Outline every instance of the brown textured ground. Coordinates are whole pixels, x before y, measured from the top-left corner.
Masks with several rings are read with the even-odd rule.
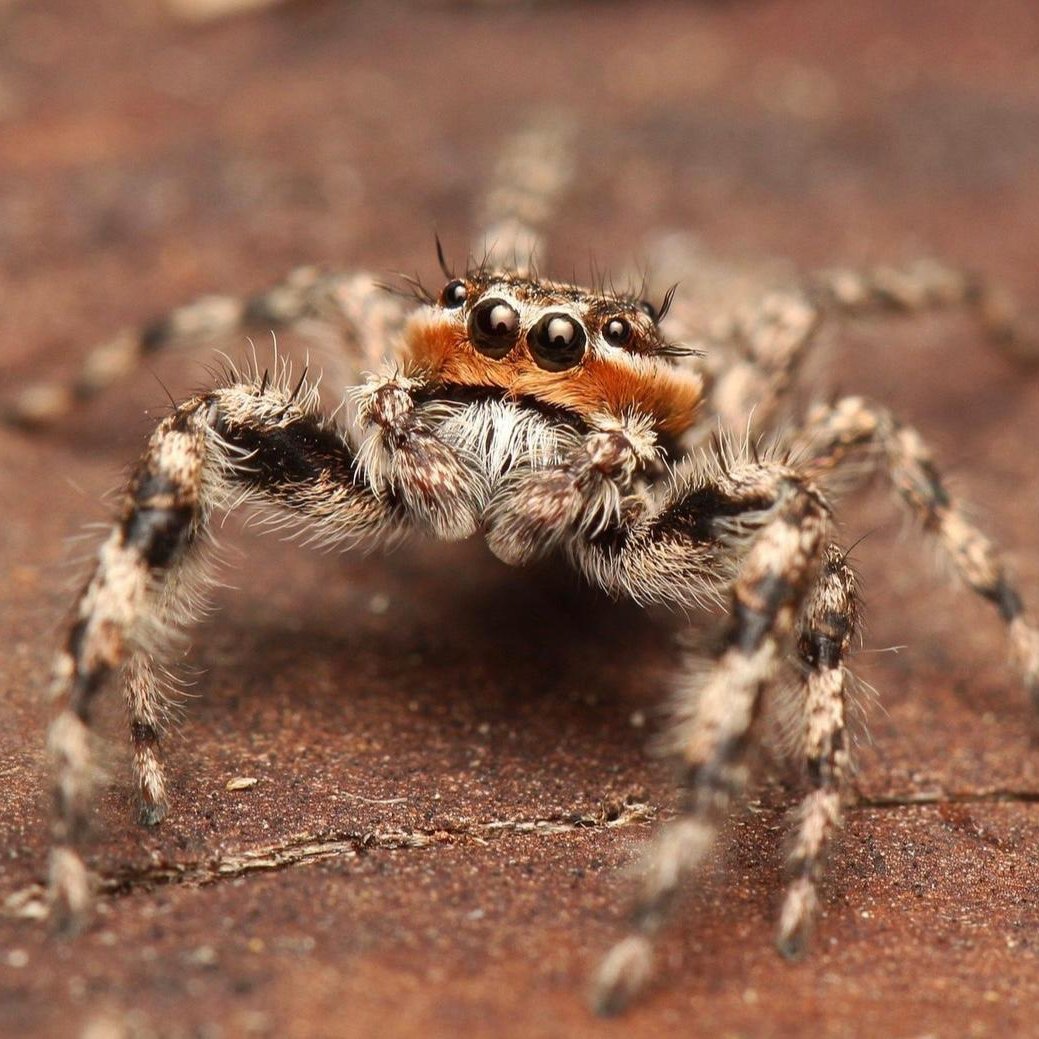
[[[662,984],[622,1022],[592,1020],[579,996],[589,966],[615,934],[625,887],[618,874],[649,828],[603,826],[603,807],[631,797],[666,805],[667,781],[630,717],[654,704],[674,657],[667,634],[631,609],[607,606],[555,574],[515,575],[477,546],[408,548],[389,558],[317,558],[234,531],[242,555],[192,658],[202,668],[183,730],[168,748],[175,814],[157,833],[128,823],[128,794],[118,749],[94,862],[124,883],[86,935],[61,945],[31,921],[0,919],[0,1033],[7,1035],[576,1035],[923,1036],[1039,1034],[1033,1012],[1039,993],[1039,764],[1029,744],[1029,715],[1005,669],[998,622],[916,565],[923,553],[890,510],[868,499],[845,512],[848,537],[874,532],[857,551],[872,612],[866,648],[907,645],[899,655],[862,652],[857,667],[880,695],[869,708],[873,741],[859,750],[861,803],[850,809],[813,955],[792,967],[771,952],[784,792],[775,780],[732,828],[666,949]],[[542,102],[575,111],[587,130],[582,175],[555,233],[558,270],[638,254],[650,233],[682,227],[731,255],[784,254],[804,265],[936,253],[970,260],[1039,304],[1039,13],[1030,2],[946,3],[555,4],[518,8],[303,3],[206,27],[176,27],[147,4],[8,0],[0,5],[0,341],[4,387],[63,370],[95,340],[204,290],[255,290],[300,261],[432,272],[431,228],[460,248],[500,135]],[[39,439],[0,431],[2,601],[0,895],[18,891],[41,875],[47,843],[39,691],[76,572],[65,540],[104,514],[100,499],[134,451],[162,391],[148,374]],[[978,344],[969,324],[933,320],[915,328],[853,329],[837,350],[841,383],[889,401],[923,428],[995,533],[1020,549],[1019,572],[1033,603],[1039,598],[1039,385]],[[193,367],[157,366],[177,393],[200,380]],[[525,833],[496,822],[553,819],[560,825]],[[239,774],[260,780],[245,792],[224,789]]]

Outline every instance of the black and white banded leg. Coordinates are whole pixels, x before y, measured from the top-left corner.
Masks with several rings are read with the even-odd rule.
[[[416,429],[400,429],[400,446],[413,464],[396,469],[390,481],[373,488],[343,432],[314,411],[313,391],[291,393],[266,381],[237,384],[195,397],[180,406],[156,429],[131,479],[117,523],[99,552],[96,568],[80,598],[55,679],[61,706],[48,735],[55,771],[56,817],[51,886],[57,917],[73,923],[82,916],[90,899],[86,873],[77,849],[86,831],[94,774],[89,738],[92,708],[108,677],[126,665],[134,764],[143,820],[157,822],[166,811],[165,785],[157,751],[163,712],[155,663],[188,616],[206,573],[196,558],[214,510],[230,508],[247,501],[276,508],[313,543],[331,545],[384,539],[407,525],[433,526],[467,531],[476,523],[471,497],[461,484],[442,479],[445,467],[454,477],[462,468],[449,449],[422,429],[418,448],[408,448]],[[451,500],[440,510],[430,510],[429,495],[436,492]]]
[[[1039,331],[1032,316],[1020,313],[1010,293],[996,283],[969,270],[932,259],[922,259],[902,266],[878,266],[864,270],[836,269],[818,272],[809,279],[808,292],[829,310],[852,316],[891,315],[911,316],[931,311],[959,309],[973,315],[988,337],[1016,361],[1029,365],[1039,364]]]
[[[964,505],[947,490],[929,449],[917,431],[898,422],[889,412],[858,397],[846,397],[832,405],[820,406],[809,415],[803,442],[804,468],[815,478],[824,479],[862,451],[873,451],[867,456],[885,472],[897,492],[927,533],[933,536],[968,588],[995,606],[1007,628],[1012,654],[1034,704],[1039,708],[1039,630],[1026,616],[1022,598],[1007,570],[997,546],[972,522]]]
[[[774,680],[790,641],[797,612],[817,570],[829,508],[813,487],[788,468],[769,463],[735,464],[723,473],[699,473],[657,516],[640,518],[626,528],[589,541],[579,553],[584,569],[614,591],[625,590],[634,597],[684,603],[707,592],[702,571],[715,568],[723,556],[737,556],[737,571],[730,587],[730,622],[723,650],[705,679],[695,678],[692,668],[680,689],[672,746],[681,765],[682,798],[679,818],[665,825],[646,853],[630,933],[608,953],[594,980],[592,1002],[601,1013],[618,1012],[644,985],[650,974],[654,939],[666,921],[684,879],[700,866],[732,801],[744,788],[746,772],[745,752],[764,689]],[[739,559],[737,529],[752,539]]]
[[[939,311],[966,311],[977,319],[986,335],[1017,361],[1032,365],[1039,363],[1039,328],[1019,313],[1009,294],[998,286],[968,271],[933,260],[922,260],[902,266],[879,266],[864,270],[827,270],[808,276],[802,288],[772,291],[756,303],[736,311],[727,322],[718,323],[724,329],[719,351],[712,351],[708,340],[709,404],[724,428],[766,430],[789,394],[799,368],[828,321],[837,317],[912,317]],[[716,352],[720,362],[711,360]]]
[[[803,293],[796,291],[775,291],[767,295],[758,303],[739,314],[733,322],[731,332],[727,363],[713,373],[708,390],[710,410],[718,416],[721,427],[731,429],[766,429],[789,394],[798,368],[814,343],[823,322],[823,311]]]
[[[795,814],[796,823],[787,859],[790,879],[781,910],[777,938],[778,949],[790,959],[804,951],[818,908],[818,889],[829,844],[840,823],[842,795],[850,766],[845,725],[848,673],[844,661],[857,630],[859,613],[854,574],[844,552],[833,543],[825,548],[822,568],[805,601],[799,620],[798,651],[804,669],[799,707],[799,752],[810,788]]]
[[[337,338],[333,358],[347,363],[336,375],[348,383],[355,382],[361,371],[376,367],[392,355],[392,346],[403,325],[407,312],[402,300],[386,291],[370,274],[321,271],[311,266],[292,270],[283,281],[254,296],[243,298],[211,294],[182,305],[138,329],[126,330],[91,351],[71,384],[51,382],[28,386],[3,406],[2,418],[11,424],[35,428],[53,424],[77,405],[96,396],[157,353],[194,347],[252,333],[259,335],[292,328],[319,339],[331,330]]]
[[[125,669],[126,701],[132,757],[132,767],[138,798],[138,817],[142,825],[156,825],[164,819],[169,809],[165,777],[159,753],[160,736],[168,721],[167,696],[160,683],[155,660],[147,652],[137,651],[130,656]]]

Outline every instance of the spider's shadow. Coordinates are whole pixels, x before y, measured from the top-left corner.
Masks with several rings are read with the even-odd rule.
[[[324,564],[328,588],[308,600],[301,580],[299,611],[272,610],[247,586],[228,601],[219,618],[217,669],[232,668],[236,684],[258,691],[286,685],[289,696],[315,708],[314,695],[299,675],[337,675],[345,697],[365,697],[374,686],[382,699],[400,700],[402,708],[417,700],[453,704],[471,702],[474,711],[485,710],[505,717],[531,709],[567,711],[566,705],[596,703],[608,707],[629,700],[652,709],[661,701],[667,671],[673,664],[675,615],[614,601],[590,587],[558,559],[522,571],[501,565],[478,543],[461,546],[411,545],[390,556],[348,557]],[[325,594],[350,596],[342,609],[326,601]]]

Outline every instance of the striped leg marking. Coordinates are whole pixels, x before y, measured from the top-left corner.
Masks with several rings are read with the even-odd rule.
[[[730,475],[730,482],[750,502],[769,505],[732,586],[732,614],[725,648],[704,682],[689,681],[680,691],[679,719],[673,739],[682,765],[683,799],[679,818],[665,826],[647,852],[630,934],[607,954],[593,982],[592,1003],[600,1013],[617,1013],[639,992],[650,975],[654,938],[667,920],[683,880],[700,866],[734,797],[742,791],[746,778],[745,751],[764,688],[774,679],[804,594],[815,573],[828,509],[815,490],[779,466],[756,465]],[[717,512],[733,506],[733,496],[721,487],[698,489],[701,504],[712,499]],[[685,514],[685,522],[709,523],[709,516]]]
[[[279,508],[278,522],[302,530],[311,544],[334,545],[386,538],[410,523],[427,525],[430,514],[455,517],[466,510],[453,499],[437,506],[435,495],[450,497],[456,489],[422,466],[430,459],[449,465],[464,489],[471,486],[461,463],[425,429],[411,467],[386,487],[372,485],[342,432],[316,412],[315,393],[300,386],[294,393],[268,383],[266,375],[258,384],[237,384],[196,397],[177,408],[155,431],[130,481],[117,524],[101,548],[94,573],[81,596],[55,679],[61,708],[50,729],[49,742],[55,769],[56,821],[51,883],[57,917],[73,924],[85,913],[89,892],[86,872],[76,849],[85,835],[94,776],[90,745],[91,706],[113,672],[125,668],[133,759],[143,821],[157,823],[166,812],[166,789],[157,749],[164,719],[158,671],[163,651],[190,617],[203,589],[204,573],[196,558],[212,512],[249,501]]]
[[[355,381],[361,370],[375,367],[391,355],[391,344],[404,323],[405,311],[401,300],[388,293],[369,274],[325,272],[311,266],[294,270],[281,282],[250,298],[211,295],[198,298],[135,330],[127,330],[91,351],[71,384],[44,383],[28,386],[2,408],[2,418],[6,423],[28,428],[40,428],[53,424],[80,404],[98,395],[157,353],[192,347],[247,333],[297,328],[304,332],[332,328],[338,333],[342,353],[350,363],[344,375]]]
[[[902,425],[887,411],[856,397],[847,397],[830,406],[820,407],[810,416],[806,432],[807,456],[804,468],[818,479],[840,468],[854,452],[875,446],[892,485],[929,534],[933,535],[962,580],[974,592],[994,605],[1006,624],[1013,658],[1033,702],[1039,710],[1039,630],[1026,617],[1022,597],[1008,574],[997,546],[974,525],[961,502],[955,499],[946,488],[927,445],[914,429]]]
[[[789,958],[800,956],[810,935],[818,905],[818,885],[822,876],[827,848],[840,822],[842,789],[848,773],[849,757],[845,728],[847,672],[843,662],[858,627],[858,607],[854,574],[842,550],[831,544],[825,550],[822,570],[806,599],[799,621],[798,649],[804,668],[801,710],[800,752],[811,788],[796,813],[796,825],[787,860],[790,881],[782,907],[777,938],[778,949]]]

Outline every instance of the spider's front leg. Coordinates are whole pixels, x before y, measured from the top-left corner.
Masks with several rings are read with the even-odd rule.
[[[203,394],[181,405],[156,429],[130,481],[118,521],[100,550],[95,570],[82,594],[57,671],[56,690],[61,706],[48,735],[55,768],[56,818],[50,884],[57,917],[75,923],[89,905],[88,877],[77,850],[86,832],[95,769],[90,749],[90,719],[95,702],[111,674],[125,667],[131,736],[143,822],[158,822],[166,812],[165,784],[157,752],[164,708],[155,674],[176,630],[189,619],[205,575],[199,549],[206,539],[211,513],[249,501],[282,510],[318,544],[376,540],[410,524],[456,534],[473,525],[473,498],[460,461],[425,428],[405,424],[403,454],[406,461],[386,484],[374,485],[342,431],[314,411],[315,394],[268,385],[266,375],[259,383],[240,383]],[[430,503],[433,493],[449,498],[440,509]]]
[[[624,1006],[649,977],[653,938],[665,922],[682,880],[700,864],[732,799],[745,782],[744,752],[762,693],[777,672],[803,600],[802,635],[808,667],[805,754],[818,773],[817,796],[806,801],[791,863],[793,873],[787,931],[804,930],[810,918],[821,856],[838,814],[834,802],[842,768],[841,709],[833,707],[833,693],[843,697],[843,671],[832,641],[843,651],[853,626],[853,616],[841,633],[833,629],[839,612],[826,566],[814,592],[804,599],[817,573],[828,509],[814,487],[791,468],[768,463],[711,461],[676,488],[663,508],[655,512],[649,498],[633,491],[634,478],[656,458],[655,441],[648,427],[635,417],[601,421],[561,465],[514,475],[495,497],[488,511],[488,541],[498,556],[518,564],[555,545],[565,546],[590,579],[616,596],[682,605],[718,598],[734,568],[737,576],[728,586],[733,613],[725,648],[705,681],[691,668],[681,687],[673,748],[682,765],[683,800],[680,818],[665,827],[648,853],[631,934],[612,950],[598,973],[592,1000],[601,1012],[613,1012]],[[844,575],[834,548],[825,557]],[[749,538],[742,564],[736,559]]]

